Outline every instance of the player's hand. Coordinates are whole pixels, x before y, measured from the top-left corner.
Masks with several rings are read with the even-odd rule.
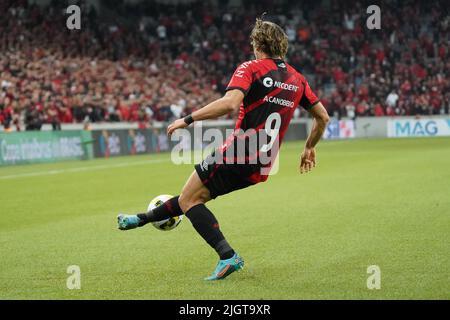
[[[316,165],[316,152],[314,148],[305,148],[301,155],[300,172],[301,174],[306,173],[307,173],[313,169]]]
[[[168,126],[167,131],[168,136],[170,137],[173,133],[175,130],[185,128],[189,126],[185,123],[184,119],[178,119]]]

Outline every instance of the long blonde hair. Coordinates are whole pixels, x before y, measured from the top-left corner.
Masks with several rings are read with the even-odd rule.
[[[288,49],[288,38],[286,34],[282,28],[278,25],[272,22],[266,21],[263,20],[264,14],[261,17],[256,19],[256,23],[251,33],[250,37],[252,46],[258,50],[265,53],[270,57],[279,57],[284,59],[287,53]]]

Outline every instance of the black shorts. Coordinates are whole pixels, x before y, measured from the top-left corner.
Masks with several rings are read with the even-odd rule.
[[[204,185],[210,192],[211,199],[214,199],[218,197],[232,192],[238,190],[243,189],[256,184],[248,179],[256,172],[260,170],[259,166],[255,165],[241,164],[229,164],[223,163],[219,164],[207,162],[207,159],[201,163],[196,165],[195,169]]]

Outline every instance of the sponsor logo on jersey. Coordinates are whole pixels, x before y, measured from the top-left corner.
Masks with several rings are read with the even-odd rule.
[[[299,88],[298,86],[291,84],[287,84],[283,82],[279,81],[275,81],[271,78],[269,77],[267,77],[263,79],[263,85],[268,88],[275,87],[273,88],[278,88],[289,91],[297,92]]]
[[[284,90],[290,91],[297,92],[299,88],[298,86],[292,84],[288,84],[278,81],[277,80],[274,84],[274,87],[283,89]]]
[[[264,86],[268,88],[271,88],[272,87],[274,82],[272,78],[268,77],[266,77],[265,79],[264,77],[263,84]]]

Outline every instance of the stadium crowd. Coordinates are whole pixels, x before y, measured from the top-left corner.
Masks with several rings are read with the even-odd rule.
[[[440,1],[389,1],[382,8],[382,30],[370,30],[366,28],[367,5],[364,1],[350,2],[331,1],[331,6],[322,6],[321,1],[309,1],[300,5],[282,1],[243,1],[244,7],[235,8],[220,0],[218,6],[202,1],[194,1],[189,4],[165,5],[151,1],[128,5],[119,0],[102,1],[102,10],[98,11],[82,2],[82,30],[67,30],[64,1],[53,1],[49,7],[32,6],[25,0],[5,0],[0,4],[0,66],[0,122],[6,128],[39,130],[43,123],[50,123],[58,130],[61,123],[117,121],[139,122],[143,127],[154,121],[165,121],[183,116],[221,96],[233,71],[239,63],[253,58],[248,35],[256,17],[266,10],[269,14],[265,18],[280,23],[285,29],[290,40],[289,63],[305,74],[331,115],[341,117],[448,114],[450,105],[450,17]]]

